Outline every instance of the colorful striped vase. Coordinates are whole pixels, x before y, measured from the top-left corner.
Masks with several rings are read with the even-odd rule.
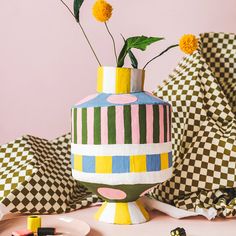
[[[148,190],[157,184],[166,180],[171,177],[172,173],[171,117],[171,107],[168,103],[163,101],[149,93],[143,91],[144,83],[145,71],[140,69],[108,67],[100,67],[98,70],[97,89],[97,93],[82,100],[72,108],[72,134],[71,157],[73,177],[83,183],[90,190],[105,200],[105,201],[95,216],[97,220],[110,223],[121,224],[135,224],[147,221],[149,218],[148,214],[138,199]]]

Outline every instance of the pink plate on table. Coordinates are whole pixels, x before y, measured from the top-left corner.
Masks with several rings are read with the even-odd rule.
[[[57,233],[61,233],[61,235],[66,236],[83,236],[87,235],[90,231],[90,226],[85,222],[72,217],[63,216],[57,215],[43,215],[45,216],[41,216],[42,220],[42,227],[55,227]],[[27,216],[19,216],[17,217],[12,219],[1,221],[0,222],[0,236],[10,236],[12,232],[17,230],[26,229],[27,227]]]

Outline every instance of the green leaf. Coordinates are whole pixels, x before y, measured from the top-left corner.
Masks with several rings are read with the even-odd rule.
[[[134,68],[138,68],[138,62],[135,56],[130,49],[128,52],[131,62],[132,67]]]
[[[74,15],[77,21],[79,22],[80,20],[80,9],[84,1],[85,0],[74,0]]]
[[[153,43],[161,40],[165,38],[154,37],[138,36],[134,36],[136,37],[131,37],[126,40],[127,41],[127,45],[128,49],[134,48],[139,49],[143,51],[146,50],[147,46],[148,46]]]
[[[124,46],[123,47],[119,55],[118,60],[117,66],[119,67],[123,67],[125,58],[128,53],[129,55],[129,51],[133,48],[135,48],[143,51],[146,50],[147,46],[151,45],[153,43],[161,40],[165,38],[155,37],[137,36],[133,37],[131,37],[125,40]],[[131,56],[132,58],[132,55]]]

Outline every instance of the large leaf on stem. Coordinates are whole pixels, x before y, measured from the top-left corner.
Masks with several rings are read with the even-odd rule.
[[[80,9],[84,1],[85,0],[74,0],[74,15],[77,21],[79,22],[80,20]]]
[[[146,50],[147,46],[151,45],[153,43],[161,40],[165,38],[155,37],[137,36],[133,37],[131,37],[125,40],[124,46],[123,47],[119,55],[118,60],[117,66],[120,67],[121,67],[124,65],[124,61],[127,54],[129,54],[130,55],[129,51],[133,48],[135,48],[143,51]],[[132,53],[131,52],[131,57],[132,57]]]
[[[164,38],[154,37],[138,36],[134,36],[136,37],[131,37],[126,40],[127,41],[127,45],[128,49],[135,48],[139,49],[143,51],[146,50],[147,46],[155,42],[162,40]]]
[[[135,56],[130,49],[128,52],[131,62],[132,67],[134,68],[138,68],[138,62]],[[126,42],[126,40],[122,34],[121,35],[124,41],[125,44]]]

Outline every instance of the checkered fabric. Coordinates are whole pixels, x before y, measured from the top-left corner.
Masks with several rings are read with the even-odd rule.
[[[236,207],[233,200],[236,195],[230,195],[227,193],[236,187],[236,35],[232,34],[216,33],[206,33],[200,35],[199,42],[199,49],[193,54],[184,58],[163,85],[158,87],[154,94],[172,104],[173,111],[172,118],[173,164],[173,177],[169,180],[157,186],[150,194],[152,197],[185,210],[195,211],[197,207],[203,207],[207,209],[213,207],[218,210],[218,215],[225,216],[232,216],[236,215]],[[223,196],[225,194],[229,196],[222,209],[222,204],[216,204],[219,200],[219,190]]]
[[[70,133],[52,141],[49,141],[31,136],[25,136],[7,144],[0,146],[0,203],[8,207],[11,213],[34,213],[32,214],[59,213],[66,212],[84,207],[96,202],[99,200],[97,196],[92,194],[84,187],[72,178],[70,162]]]

